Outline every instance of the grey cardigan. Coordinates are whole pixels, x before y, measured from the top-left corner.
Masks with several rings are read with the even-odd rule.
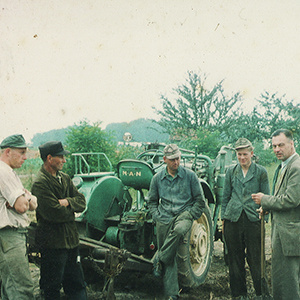
[[[241,215],[242,211],[244,211],[251,222],[259,221],[259,215],[256,210],[261,207],[252,200],[251,194],[261,192],[265,194],[269,194],[270,190],[268,176],[266,169],[262,166],[252,162],[245,178],[240,164],[237,164],[228,168],[225,177],[225,184],[221,212],[221,220],[226,219],[236,223]]]

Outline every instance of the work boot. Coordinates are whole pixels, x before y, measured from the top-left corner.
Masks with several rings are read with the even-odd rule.
[[[154,259],[153,266],[153,275],[156,277],[161,277],[162,275],[162,265],[158,258],[157,257]]]

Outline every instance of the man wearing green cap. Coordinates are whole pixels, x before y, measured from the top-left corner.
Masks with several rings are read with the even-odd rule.
[[[255,163],[252,159],[254,149],[251,142],[245,138],[240,138],[235,142],[235,147],[238,163],[228,168],[226,172],[224,189],[221,212],[221,218],[223,222],[223,230],[228,252],[229,275],[231,292],[233,299],[247,299],[247,292],[245,262],[245,257],[249,265],[256,294],[258,296],[262,296],[262,283],[265,292],[268,288],[265,284],[265,280],[261,281],[261,222],[258,211],[259,206],[252,201],[251,193],[262,192],[269,195],[269,185],[267,172],[264,167]]]
[[[26,214],[28,210],[35,210],[37,206],[37,199],[27,190],[23,186],[14,169],[20,168],[26,159],[27,146],[22,135],[16,134],[8,137],[3,140],[0,145],[0,239],[0,275],[2,280],[1,291],[1,295],[2,299],[34,299],[33,292],[33,285],[29,269],[26,245],[26,239],[27,227],[30,222]]]

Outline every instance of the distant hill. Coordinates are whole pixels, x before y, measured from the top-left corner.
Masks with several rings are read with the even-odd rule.
[[[142,118],[132,121],[128,123],[125,122],[121,123],[112,123],[107,125],[105,131],[111,132],[114,137],[116,141],[123,141],[123,137],[124,133],[129,132],[132,136],[132,142],[167,142],[169,138],[169,135],[163,132],[163,128],[159,125],[151,120]]]
[[[108,124],[104,130],[108,132],[113,136],[115,141],[118,142],[123,141],[124,133],[129,132],[132,136],[132,142],[154,142],[167,143],[169,139],[169,135],[163,132],[163,128],[156,123],[151,121],[152,120],[142,118],[132,121],[128,123],[125,122],[121,123],[114,123]],[[32,147],[36,148],[42,144],[48,141],[54,140],[58,140],[65,144],[67,130],[70,128],[68,126],[67,128],[57,129],[42,133],[38,133],[34,135],[31,141]]]
[[[31,141],[32,147],[36,148],[41,145],[49,141],[60,141],[64,144],[66,137],[66,133],[68,129],[69,128],[63,128],[61,129],[56,129],[46,132],[42,133],[38,133],[34,135]]]

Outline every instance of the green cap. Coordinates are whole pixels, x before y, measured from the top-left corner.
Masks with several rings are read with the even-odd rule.
[[[248,139],[244,138],[240,138],[236,141],[235,146],[235,150],[242,149],[250,147],[252,147],[252,144]]]
[[[0,145],[1,149],[8,148],[27,148],[27,145],[24,138],[21,134],[17,134],[9,136],[2,141]]]

